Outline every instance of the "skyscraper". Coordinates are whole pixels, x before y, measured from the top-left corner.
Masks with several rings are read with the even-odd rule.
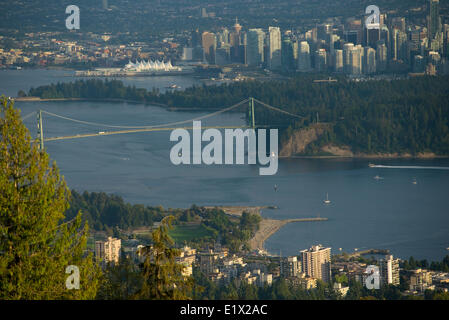
[[[387,66],[388,53],[387,46],[386,46],[384,41],[379,41],[376,51],[376,66],[378,71],[385,71]]]
[[[259,66],[263,63],[264,59],[264,40],[265,34],[262,29],[250,29],[247,34],[246,62],[250,66]]]
[[[310,56],[310,49],[309,45],[307,41],[303,41],[299,44],[298,53],[298,70],[302,72],[305,72],[310,71],[311,67]]]
[[[216,37],[214,33],[208,32],[203,32],[202,37],[202,46],[203,48],[206,61],[210,64],[215,64],[215,59],[216,41]]]
[[[316,279],[320,279],[326,282],[329,282],[331,278],[331,248],[325,248],[320,245],[316,245],[308,249],[300,251],[301,256],[302,260],[302,271],[308,276]]]
[[[294,70],[295,66],[293,49],[293,45],[292,41],[288,38],[285,38],[282,42],[282,51],[281,49],[282,55],[282,66],[284,70]]]
[[[358,45],[349,51],[349,68],[350,72],[349,73],[353,75],[360,75],[361,73],[361,64],[362,58],[361,51]]]
[[[335,72],[343,72],[344,68],[343,70],[344,63],[343,65],[343,50],[335,50],[335,62],[334,69],[335,67]]]
[[[354,48],[354,44],[352,43],[345,43],[343,46],[343,58],[344,72],[347,73],[351,73],[350,56],[350,51]]]
[[[440,32],[441,26],[440,18],[439,13],[439,0],[429,0],[429,12],[429,21],[428,32],[429,42],[434,39],[436,35]]]
[[[327,54],[325,49],[318,49],[315,54],[315,68],[317,72],[325,72],[327,69]]]
[[[372,74],[376,72],[376,50],[373,50],[375,49],[369,47],[365,47],[364,50],[364,54],[363,61],[362,70],[364,74]]]
[[[400,284],[399,271],[399,259],[393,259],[393,255],[387,255],[385,258],[380,260],[380,270],[381,284],[386,285],[391,284],[396,286]]]
[[[243,63],[245,59],[244,54],[244,50],[241,42],[241,32],[242,26],[238,23],[238,19],[236,17],[236,21],[234,27],[234,31],[230,32],[229,39],[231,47],[231,58],[232,62],[241,63]]]
[[[270,69],[280,69],[281,67],[281,35],[280,28],[278,27],[269,27],[269,51],[268,64]]]

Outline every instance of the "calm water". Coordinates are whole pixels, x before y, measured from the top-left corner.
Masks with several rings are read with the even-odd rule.
[[[368,168],[368,161],[354,160],[293,159],[280,161],[278,173],[274,176],[258,176],[258,166],[173,166],[168,158],[172,144],[169,140],[169,131],[96,137],[62,141],[46,142],[46,149],[64,174],[70,188],[119,194],[129,202],[168,207],[188,207],[194,203],[200,205],[276,205],[279,210],[264,210],[264,216],[273,218],[328,217],[329,221],[318,223],[296,223],[287,225],[266,242],[266,248],[273,253],[293,254],[315,243],[331,246],[334,253],[340,248],[348,252],[370,248],[389,248],[396,256],[407,258],[411,255],[421,259],[438,260],[448,253],[449,243],[449,170],[435,170],[415,168]],[[170,112],[158,107],[121,103],[117,104],[84,102],[19,103],[15,104],[25,115],[39,108],[59,114],[88,121],[132,126],[164,123],[194,118],[205,113]],[[0,90],[12,96],[20,89],[73,78],[64,76],[65,71],[22,71],[0,71]],[[61,120],[44,115],[44,128],[46,137],[103,131],[109,130],[101,127],[91,127]],[[375,163],[396,166],[436,166],[449,167],[449,160],[383,161]],[[154,86],[165,87],[167,82],[186,87],[195,83],[194,79],[170,77],[170,79],[152,78],[140,85],[149,88]],[[238,125],[243,123],[242,114],[221,114],[209,121],[203,121],[203,125]],[[35,137],[35,121],[33,117],[24,121]],[[327,192],[332,203],[326,206],[322,204]],[[277,193],[272,187],[277,184]],[[373,179],[377,175],[384,179]]]

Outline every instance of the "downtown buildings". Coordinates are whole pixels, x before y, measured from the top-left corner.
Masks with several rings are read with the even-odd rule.
[[[397,14],[381,12],[379,25],[375,28],[368,28],[365,22],[366,15],[349,18],[343,21],[338,18],[329,19],[311,29],[282,30],[276,26],[269,26],[265,29],[255,28],[244,30],[237,20],[231,32],[224,28],[214,34],[206,30],[203,34],[203,42],[204,62],[217,65],[242,64],[251,67],[260,67],[277,71],[297,72],[344,73],[354,77],[384,73],[449,74],[449,24],[443,22],[439,12],[439,0],[427,0],[427,21],[427,25],[418,25]],[[214,51],[219,58],[214,58]]]

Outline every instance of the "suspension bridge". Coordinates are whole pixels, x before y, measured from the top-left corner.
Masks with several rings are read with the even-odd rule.
[[[215,112],[188,120],[145,126],[129,126],[113,125],[86,121],[72,118],[43,110],[34,111],[21,119],[24,120],[37,113],[37,137],[40,149],[44,150],[44,142],[92,137],[145,132],[160,131],[170,131],[176,129],[192,129],[192,126],[186,127],[181,126],[196,121],[207,119],[225,112],[231,111],[248,104],[249,125],[241,126],[215,126],[203,127],[203,129],[215,128],[218,129],[240,129],[250,128],[254,129],[267,126],[256,126],[255,109],[255,102],[267,109],[287,115],[293,118],[304,118],[303,116],[297,115],[265,103],[254,98],[250,97],[235,104]],[[43,118],[43,114],[63,120],[69,121],[81,124],[104,128],[117,129],[109,131],[100,131],[93,133],[87,133],[64,136],[48,137],[44,138]]]

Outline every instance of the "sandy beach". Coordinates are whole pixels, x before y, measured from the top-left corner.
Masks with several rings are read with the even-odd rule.
[[[252,250],[264,250],[264,242],[274,234],[285,225],[289,223],[298,222],[310,222],[327,221],[328,218],[313,217],[309,218],[285,219],[283,220],[263,218],[260,223],[259,229],[256,233],[253,238],[249,240],[249,245]],[[272,208],[267,206],[225,206],[217,208],[224,210],[223,211],[227,214],[234,216],[241,216],[244,211],[248,212],[252,214],[256,214],[261,215],[260,210],[263,209]],[[208,208],[214,208],[212,207],[205,207]]]

